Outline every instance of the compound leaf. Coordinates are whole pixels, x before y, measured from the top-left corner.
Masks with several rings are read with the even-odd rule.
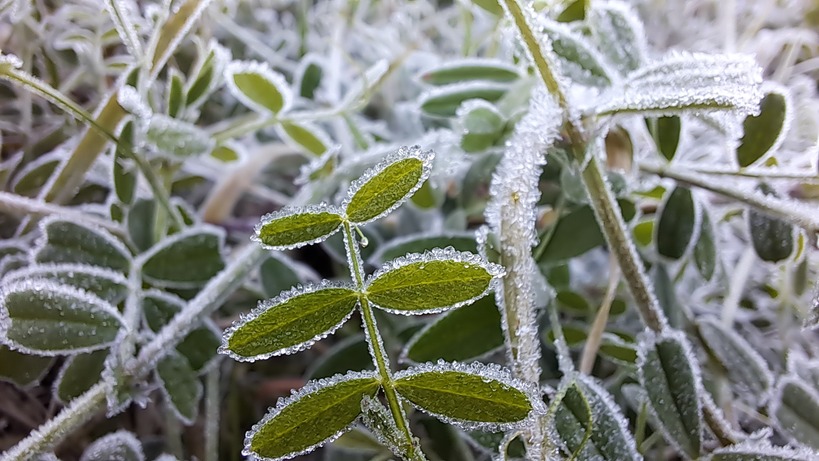
[[[224,233],[219,229],[209,228],[191,228],[162,240],[143,255],[142,272],[143,277],[154,285],[163,287],[180,288],[195,288],[203,285],[222,270],[225,266],[221,251],[224,243]]]
[[[337,208],[324,204],[298,208],[286,208],[263,216],[260,224],[256,226],[254,240],[260,243],[266,248],[272,250],[283,250],[296,248],[313,243],[320,242],[338,231],[343,221],[343,217]]]

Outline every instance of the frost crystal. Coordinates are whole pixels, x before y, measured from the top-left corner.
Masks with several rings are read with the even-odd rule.
[[[8,54],[0,53],[0,68],[5,67],[10,67],[15,69],[23,66],[23,62],[20,58],[13,54]]]
[[[712,455],[725,454],[735,454],[748,461],[763,461],[773,459],[777,459],[793,461],[813,461],[819,458],[819,453],[805,448],[800,448],[796,449],[788,447],[783,447],[771,445],[769,441],[758,441],[750,440],[735,445],[715,450]],[[705,459],[711,459],[711,456]]]
[[[133,86],[123,85],[117,93],[117,101],[122,108],[134,116],[139,123],[144,124],[149,122],[153,113],[153,112],[146,102],[139,93]]]

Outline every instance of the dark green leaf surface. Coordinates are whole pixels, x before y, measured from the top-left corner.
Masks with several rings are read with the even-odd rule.
[[[233,62],[228,67],[226,76],[228,87],[232,92],[242,103],[255,110],[262,112],[268,112],[272,114],[277,114],[288,107],[290,103],[290,91],[283,76],[271,70],[268,65],[256,62]]]
[[[295,144],[302,147],[309,153],[319,156],[323,154],[329,147],[327,144],[328,140],[326,136],[322,133],[318,127],[291,122],[283,122],[280,126],[285,138],[289,138]]]
[[[101,374],[105,367],[105,361],[109,354],[109,349],[104,349],[85,354],[79,354],[71,357],[66,361],[61,370],[54,388],[56,395],[61,402],[67,403],[81,395],[99,381]]]
[[[158,379],[164,394],[180,421],[189,425],[195,420],[198,413],[199,402],[201,398],[203,389],[196,372],[184,356],[175,352],[166,355],[158,362],[156,370]]]
[[[163,240],[152,248],[143,256],[142,273],[143,277],[154,285],[158,286],[176,288],[192,288],[202,286],[224,268],[224,261],[222,255],[222,249],[224,242],[224,234],[216,229],[206,228],[193,228]]]
[[[71,263],[105,267],[121,272],[127,272],[130,268],[130,256],[125,246],[104,230],[87,226],[64,220],[54,219],[44,221],[42,226],[45,239],[35,250],[34,260],[41,263]]]
[[[114,149],[114,157],[112,163],[114,188],[118,199],[125,204],[130,204],[134,201],[138,178],[136,167],[131,160],[124,157],[121,149]],[[133,121],[129,120],[123,127],[119,135],[120,142],[126,146],[133,146],[134,140],[134,130]]]
[[[743,136],[736,151],[736,158],[738,163],[742,168],[753,164],[771,150],[782,140],[787,112],[787,101],[784,95],[777,92],[770,92],[765,95],[760,103],[760,114],[746,117],[743,124]]]
[[[273,250],[281,250],[295,248],[323,240],[336,232],[341,226],[343,219],[340,213],[333,207],[324,205],[300,209],[286,209],[263,216],[260,224],[256,227],[254,239],[262,244],[265,248]]]
[[[503,82],[511,82],[521,77],[514,67],[505,62],[486,59],[465,59],[446,63],[420,73],[420,80],[425,83],[436,86],[476,80]]]
[[[655,238],[658,254],[673,259],[679,259],[684,255],[694,234],[697,223],[696,214],[696,206],[690,189],[680,186],[676,186],[669,195],[662,208],[655,229],[656,233]]]
[[[497,83],[479,82],[472,82],[470,83],[457,85],[445,86],[435,89],[424,96],[421,101],[421,109],[424,114],[437,117],[451,117],[456,115],[458,109],[464,101],[475,99],[480,99],[492,102],[498,101],[510,88],[506,85]]]
[[[15,280],[36,279],[49,280],[59,284],[75,287],[93,294],[113,305],[117,305],[124,300],[128,293],[127,279],[119,273],[93,266],[76,264],[44,264],[30,266],[6,275],[4,282],[10,282]]]
[[[709,213],[703,211],[701,215],[701,223],[699,236],[693,251],[694,260],[699,273],[705,279],[710,281],[713,276],[716,268],[717,258],[717,253],[714,232]]]
[[[373,361],[370,355],[368,344],[363,334],[357,334],[343,339],[335,344],[327,351],[321,354],[321,356],[311,364],[306,374],[308,379],[315,379],[331,377],[336,374],[342,374],[348,371],[361,371],[374,369]]]
[[[794,229],[792,225],[782,220],[771,217],[752,208],[748,210],[748,226],[753,246],[757,254],[763,261],[772,262],[778,262],[788,258],[794,252]],[[763,183],[759,185],[758,189],[767,195],[776,195],[772,188]]]
[[[665,116],[649,118],[645,119],[646,124],[654,140],[659,152],[665,159],[670,161],[675,157],[679,143],[681,131],[681,120],[679,116],[675,115]]]
[[[791,377],[785,377],[778,384],[770,404],[768,414],[772,416],[778,428],[792,441],[800,445],[807,446],[819,451],[819,397],[816,390],[810,387],[804,382]]]
[[[50,367],[54,358],[26,354],[13,350],[7,346],[0,344],[0,381],[6,381],[11,382],[20,387],[25,387],[38,381]]]
[[[361,413],[361,402],[364,396],[374,396],[381,385],[379,381],[372,373],[350,373],[344,376],[328,380],[312,381],[291,397],[280,400],[276,407],[258,424],[248,434],[246,441],[246,450],[256,456],[273,459],[288,458],[304,453],[333,439],[350,426]]]
[[[590,250],[605,243],[605,239],[599,228],[593,211],[590,206],[584,205],[561,217],[558,221],[538,261],[538,263],[563,261],[585,253]],[[624,220],[629,221],[634,217],[635,211],[633,204],[625,200],[618,200]]]
[[[376,254],[373,255],[371,259],[373,263],[381,263],[404,256],[409,253],[420,253],[437,248],[453,247],[455,250],[473,253],[478,253],[477,245],[473,233],[467,232],[462,233],[426,234],[409,235],[402,238],[396,238],[381,246]]]

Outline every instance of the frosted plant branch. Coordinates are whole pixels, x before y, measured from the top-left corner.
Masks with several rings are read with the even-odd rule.
[[[135,16],[135,12],[125,10],[132,10],[135,6],[133,3],[116,0],[105,0],[104,2],[106,9],[111,17],[117,31],[132,57],[139,61],[142,58],[143,52],[142,46],[135,25],[130,19]]]
[[[92,224],[105,229],[115,235],[122,237],[126,237],[126,232],[118,225],[108,220],[68,207],[51,204],[37,200],[7,192],[0,191],[0,211],[21,217],[33,215],[42,217],[49,216],[57,216],[69,219]]]

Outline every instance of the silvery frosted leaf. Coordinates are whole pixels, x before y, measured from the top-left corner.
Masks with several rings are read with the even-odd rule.
[[[59,218],[46,218],[41,223],[42,236],[33,250],[33,257],[36,262],[45,263],[64,263],[87,264],[95,266],[106,267],[121,272],[129,272],[131,264],[131,256],[126,247],[118,240],[105,230],[86,224],[82,224]]]
[[[282,250],[291,249],[314,243],[321,242],[339,230],[343,221],[341,210],[332,205],[322,204],[305,207],[287,208],[263,216],[260,223],[256,226],[254,235],[252,239],[258,242],[267,249],[274,250]]]
[[[694,113],[727,112],[739,115],[755,114],[762,95],[760,87],[762,81],[761,69],[751,57],[744,55],[711,55],[699,53],[675,53],[670,53],[654,63],[643,67],[629,74],[623,82],[611,88],[603,98],[595,104],[592,110],[599,115],[636,112],[647,114],[668,115],[689,112]]]
[[[226,80],[231,93],[245,105],[255,111],[274,115],[287,110],[290,106],[292,101],[292,95],[288,84],[282,75],[272,70],[268,64],[254,61],[233,61],[226,66]]]
[[[55,283],[74,287],[86,291],[95,295],[115,306],[125,299],[129,291],[128,280],[121,274],[105,268],[82,264],[62,263],[54,264],[46,263],[33,265],[7,273],[3,277],[3,282],[7,283],[13,281],[31,279],[39,279],[52,281]]]
[[[464,427],[486,430],[507,429],[519,426],[528,418],[534,409],[540,410],[539,398],[535,397],[527,385],[511,377],[509,371],[496,365],[486,365],[478,363],[464,364],[457,362],[448,363],[441,361],[436,364],[429,363],[413,367],[396,373],[394,377],[396,392],[415,406],[446,422]]]
[[[460,147],[466,152],[480,152],[498,143],[503,137],[507,129],[507,121],[497,108],[489,102],[479,99],[465,101],[457,110],[458,123],[462,128]]]
[[[599,52],[587,38],[575,32],[565,24],[546,20],[542,20],[539,24],[545,34],[549,39],[554,52],[558,56],[560,63],[560,68],[572,81],[591,86],[607,86],[611,84],[611,76],[612,72],[604,62],[604,59]]]
[[[109,349],[102,349],[91,353],[74,355],[68,358],[61,369],[54,384],[54,393],[58,400],[64,403],[67,403],[83,394],[95,384],[100,381],[101,374],[105,366],[105,361],[109,354]]]
[[[156,286],[178,288],[192,288],[204,285],[225,267],[225,263],[222,253],[224,245],[224,231],[218,228],[209,226],[190,228],[162,240],[140,256],[143,278]]]
[[[341,206],[350,222],[361,225],[376,220],[392,212],[417,191],[428,177],[431,171],[434,155],[432,151],[424,151],[418,146],[400,148],[373,167],[364,172],[359,178],[352,183]]]
[[[13,350],[6,345],[0,344],[0,381],[5,381],[13,383],[20,387],[26,387],[39,381],[51,366],[54,359],[51,357],[44,357],[36,355],[27,354]]]
[[[740,167],[747,167],[757,162],[768,154],[776,151],[783,142],[788,131],[793,114],[793,103],[786,89],[769,83],[762,88],[767,91],[760,102],[759,114],[747,116],[743,123],[743,135],[736,150],[736,160]]]
[[[819,451],[819,393],[816,389],[809,386],[803,381],[791,376],[783,376],[779,381],[770,400],[768,412],[779,430],[792,442],[800,446],[810,447]]]
[[[645,33],[642,23],[636,13],[628,4],[618,1],[600,1],[592,3],[589,9],[587,20],[596,46],[605,56],[612,65],[622,74],[626,74],[637,69],[646,62],[647,48]]]
[[[149,121],[153,115],[153,111],[145,100],[133,86],[129,85],[125,85],[121,87],[117,93],[117,101],[122,109],[133,115],[136,120],[141,124]]]
[[[156,369],[157,377],[166,402],[180,421],[187,425],[192,424],[197,417],[199,404],[203,391],[203,387],[197,376],[197,372],[191,366],[186,357],[176,352],[167,353],[157,364]]]
[[[378,377],[372,372],[359,373],[353,372],[345,375],[337,375],[331,378],[311,381],[290,396],[279,400],[275,408],[271,409],[264,418],[247,433],[243,454],[267,460],[283,460],[307,453],[324,444],[334,440],[347,431],[361,413],[361,401],[366,396],[374,397],[381,385]]]
[[[819,459],[819,452],[813,451],[806,449],[796,449],[788,447],[774,446],[768,442],[762,441],[747,441],[739,444],[717,449],[711,455],[706,458],[706,461],[811,461]]]
[[[253,361],[277,355],[291,354],[308,348],[317,341],[331,334],[349,318],[358,302],[359,293],[350,286],[325,282],[319,285],[298,286],[272,299],[260,302],[259,306],[241,319],[225,332],[222,346],[219,351],[241,361]]]
[[[156,114],[150,118],[145,137],[146,142],[161,154],[175,160],[179,160],[208,153],[213,149],[214,143],[207,132],[192,124],[160,114]]]
[[[698,365],[684,336],[676,330],[669,330],[658,335],[648,331],[643,334],[638,352],[638,369],[641,386],[646,392],[650,408],[655,415],[667,440],[692,459],[699,457],[702,446],[703,432],[702,412],[700,394],[703,392]]]
[[[391,312],[409,315],[413,314],[434,313],[468,304],[482,297],[489,291],[492,280],[503,274],[502,267],[485,261],[476,255],[448,249],[437,249],[421,254],[411,254],[387,263],[369,278],[366,283],[367,298],[378,307]]]
[[[60,163],[60,155],[64,153],[61,151],[56,151],[42,156],[25,164],[19,171],[15,173],[11,186],[11,191],[19,195],[33,198],[37,196],[42,187],[46,184]]]
[[[142,448],[141,444],[134,434],[127,431],[122,430],[102,437],[98,439],[86,448],[79,461],[144,461],[145,457]]]
[[[811,303],[810,311],[808,315],[805,320],[805,328],[810,329],[814,329],[819,327],[819,289],[814,296]]]
[[[504,61],[484,58],[464,58],[445,62],[424,70],[417,78],[424,83],[437,86],[476,80],[503,82],[510,82],[520,78],[520,74],[516,68]]]
[[[0,295],[0,341],[22,352],[43,355],[56,355],[96,350],[109,346],[116,338],[122,324],[122,320],[117,309],[98,297],[82,290],[58,284],[45,280],[20,280],[3,285]]]

